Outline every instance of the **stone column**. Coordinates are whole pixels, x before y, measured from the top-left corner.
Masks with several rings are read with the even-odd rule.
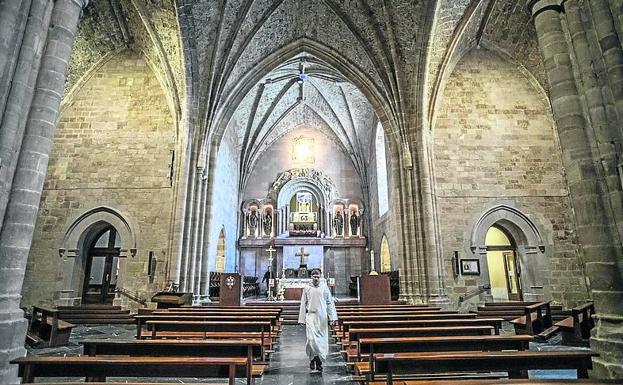
[[[185,209],[183,233],[181,250],[178,261],[177,277],[176,278],[180,291],[188,291],[188,275],[190,259],[190,256],[192,252],[192,240],[195,202],[197,193],[197,184],[196,180],[197,174],[192,168],[197,160],[195,151],[191,156],[191,168],[189,171],[188,180],[188,198]]]
[[[20,309],[21,291],[28,254],[32,239],[49,156],[51,149],[68,66],[75,34],[82,9],[86,4],[85,0],[57,0],[51,15],[51,25],[35,88],[35,93],[28,119],[3,225],[0,231],[0,358],[0,381],[4,383],[17,383],[17,367],[8,365],[8,361],[26,353],[23,346],[27,324]]]
[[[616,230],[607,212],[607,190],[603,190],[605,184],[596,166],[600,160],[593,157],[590,138],[587,133],[589,127],[583,112],[583,107],[574,76],[574,68],[562,21],[562,8],[560,0],[529,0],[528,6],[532,13],[540,47],[550,88],[550,95],[554,118],[556,122],[563,154],[562,159],[566,172],[571,201],[574,210],[579,241],[597,313],[597,324],[591,339],[591,348],[601,355],[594,360],[594,376],[605,378],[623,378],[623,337],[619,331],[623,322],[623,285],[619,264],[621,256],[621,246]]]
[[[10,89],[18,54],[21,48],[26,23],[31,13],[31,4],[32,0],[5,0],[0,3],[0,111],[4,111],[4,106]]]
[[[6,95],[8,99],[3,109],[0,102],[0,111],[5,110],[0,119],[0,158],[2,162],[0,169],[0,226],[1,228],[10,194],[11,185],[17,165],[18,156],[24,133],[27,117],[32,101],[35,84],[48,31],[53,4],[52,0],[34,0],[32,4],[25,29],[23,38],[15,59],[15,70],[7,80],[8,84]],[[0,20],[0,24],[4,21]]]

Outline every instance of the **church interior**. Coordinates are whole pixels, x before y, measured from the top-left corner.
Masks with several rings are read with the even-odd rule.
[[[69,382],[104,381],[108,375],[132,382],[211,382],[214,377],[235,384],[425,384],[622,383],[623,366],[623,0],[0,0],[0,383],[33,382],[35,377],[60,377]],[[302,292],[310,286],[312,269],[319,269],[335,301],[339,322],[330,329],[331,353],[322,372],[310,376],[304,352],[305,331],[296,323]]]

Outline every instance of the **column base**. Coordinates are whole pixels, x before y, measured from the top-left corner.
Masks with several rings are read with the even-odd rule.
[[[10,365],[9,362],[16,358],[26,356],[26,350],[24,347],[25,339],[28,323],[24,317],[21,308],[17,311],[1,314],[0,315],[0,383],[7,384],[19,384],[17,365]]]
[[[596,315],[596,325],[591,334],[590,345],[592,350],[600,355],[600,356],[593,359],[593,369],[591,372],[591,378],[608,379],[623,379],[623,316],[604,316]]]

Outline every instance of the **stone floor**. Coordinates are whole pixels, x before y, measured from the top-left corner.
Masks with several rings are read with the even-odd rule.
[[[256,381],[256,385],[316,385],[320,384],[343,385],[353,385],[357,383],[350,381],[350,375],[335,344],[331,344],[331,350],[323,372],[310,372],[305,351],[305,331],[303,326],[284,326],[279,341],[279,345],[270,362],[269,367],[262,381]],[[136,328],[132,325],[98,325],[96,326],[79,326],[74,329],[68,346],[55,348],[39,349],[28,348],[29,355],[49,355],[74,356],[82,354],[82,349],[77,341],[88,338],[134,338]],[[530,371],[530,378],[552,378],[563,379],[576,378],[575,370],[567,370],[551,371]],[[547,343],[530,343],[530,350],[586,349],[586,347],[568,347],[560,344],[560,338],[555,337]],[[162,378],[158,379],[149,379],[149,381],[182,383],[203,382],[214,382],[214,380],[197,379]],[[69,381],[78,379],[62,378],[54,381]],[[244,384],[245,380],[239,379],[236,384]],[[133,381],[129,379],[115,379],[115,381]]]

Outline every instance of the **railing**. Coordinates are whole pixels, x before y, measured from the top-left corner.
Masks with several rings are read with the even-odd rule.
[[[115,289],[116,293],[118,293],[142,305],[147,305],[148,300],[141,297],[137,294],[134,294],[121,287],[116,287]]]
[[[478,288],[459,297],[459,304],[474,296],[478,295],[491,289],[491,286],[487,284],[483,285],[478,287]]]

